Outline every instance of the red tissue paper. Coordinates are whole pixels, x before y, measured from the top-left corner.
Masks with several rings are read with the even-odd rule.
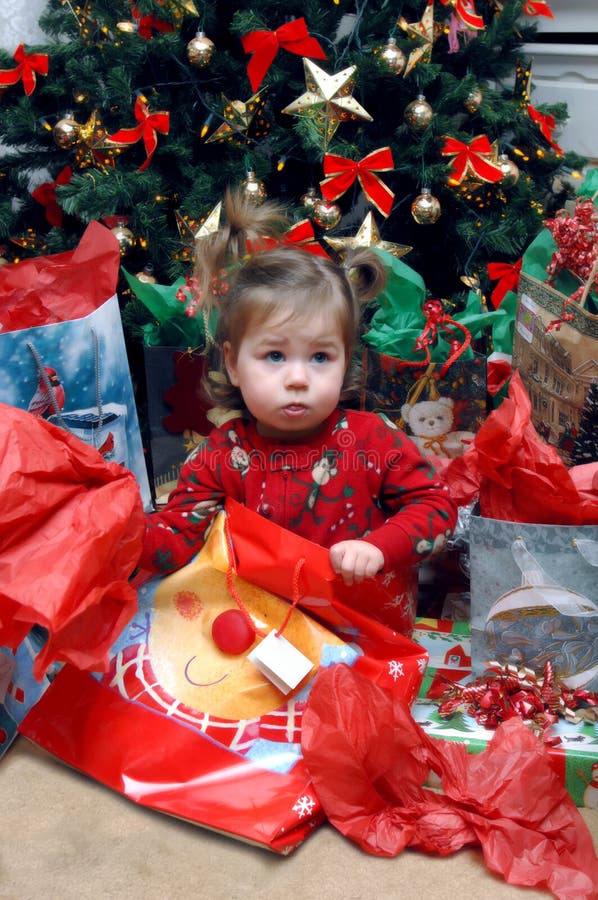
[[[598,524],[598,494],[580,490],[573,469],[568,470],[556,451],[539,436],[531,421],[531,401],[517,369],[511,377],[507,396],[483,423],[470,446],[463,455],[450,461],[442,473],[455,502],[463,507],[479,499],[481,517],[524,523],[569,525]],[[586,472],[583,483],[589,479]]]
[[[331,824],[366,851],[376,856],[396,857],[406,846],[445,856],[467,845],[480,845],[487,866],[511,884],[548,888],[561,900],[592,900],[598,897],[598,862],[589,830],[551,764],[545,747],[517,716],[500,725],[483,753],[470,755],[463,744],[429,738],[411,716],[407,704],[343,664],[319,670],[303,716],[302,749],[317,795]],[[433,771],[442,791],[424,786]]]
[[[3,333],[82,318],[92,313],[115,292],[119,273],[120,257],[118,243],[110,229],[93,220],[87,227],[75,249],[58,254],[30,258],[19,263],[2,267],[0,278],[0,325]]]
[[[101,454],[61,428],[14,407],[0,403],[0,644],[16,649],[35,623],[46,628],[50,636],[34,662],[34,675],[39,679],[53,661],[68,661],[82,669],[105,671],[107,651],[136,610],[136,592],[128,581],[140,554],[144,530],[143,508],[134,474],[121,466],[105,461]]]

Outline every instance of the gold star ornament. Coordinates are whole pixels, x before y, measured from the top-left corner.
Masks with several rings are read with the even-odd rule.
[[[353,65],[333,75],[328,74],[309,59],[303,58],[305,74],[306,91],[281,111],[286,114],[310,118],[315,122],[319,133],[323,136],[326,147],[342,121],[359,119],[373,121],[372,117],[354,98],[352,94],[355,84],[355,74],[357,67]]]
[[[433,45],[443,30],[443,26],[434,22],[434,0],[428,0],[421,20],[413,23],[408,23],[404,17],[400,17],[397,23],[399,27],[407,33],[408,37],[419,42],[419,46],[414,49],[410,54],[403,73],[404,78],[421,62],[430,64]]]
[[[399,259],[409,253],[412,247],[382,240],[372,212],[369,211],[354,237],[340,238],[324,238],[325,242],[343,258],[349,250],[366,247],[384,250]]]
[[[258,92],[244,102],[239,100],[229,100],[223,93],[222,98],[223,107],[222,114],[223,122],[209,138],[204,143],[225,142],[237,145],[248,145],[262,137],[266,136],[270,129],[269,125],[263,115],[265,100],[264,92]]]

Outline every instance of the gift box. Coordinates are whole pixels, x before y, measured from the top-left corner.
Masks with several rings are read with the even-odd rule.
[[[430,737],[465,743],[471,752],[478,753],[485,750],[495,730],[481,726],[473,716],[461,709],[447,718],[439,714],[439,696],[450,683],[465,684],[472,680],[472,672],[467,662],[471,649],[470,629],[467,623],[428,619],[417,619],[413,637],[430,655],[430,661],[418,697],[412,707],[412,716]],[[576,806],[598,809],[598,723],[584,722],[575,723],[560,718],[544,735],[554,769],[561,777]],[[559,740],[552,747],[550,742]]]

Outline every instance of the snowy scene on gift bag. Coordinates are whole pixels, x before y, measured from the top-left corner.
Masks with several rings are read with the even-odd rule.
[[[23,330],[10,331],[0,335],[0,401],[23,409],[63,427],[99,451],[107,461],[123,465],[135,474],[146,506],[150,504],[149,486],[121,323],[117,296],[114,295],[89,316]]]

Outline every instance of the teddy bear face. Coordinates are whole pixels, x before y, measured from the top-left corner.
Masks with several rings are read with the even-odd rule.
[[[409,411],[408,424],[413,434],[417,436],[428,437],[437,437],[450,432],[453,424],[453,415],[452,406],[440,400],[421,401],[414,404]]]

